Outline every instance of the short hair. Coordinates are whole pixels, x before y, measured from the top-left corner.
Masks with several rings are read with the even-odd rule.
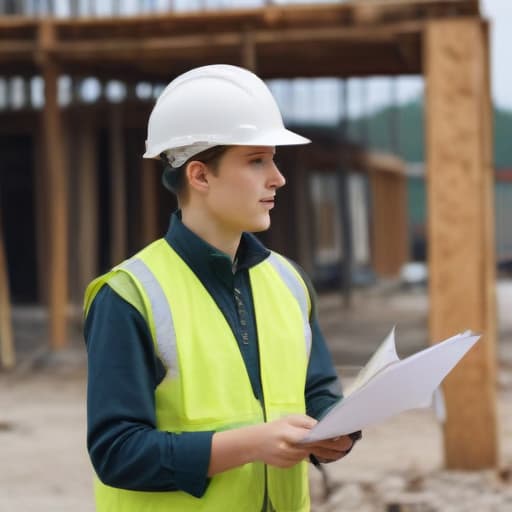
[[[192,161],[199,161],[209,166],[215,174],[218,168],[219,160],[227,150],[230,147],[226,145],[219,145],[207,149],[189,158],[184,164],[177,168],[172,168],[164,152],[161,155],[161,159],[164,165],[162,180],[164,186],[179,198],[183,193],[186,187],[186,175],[185,171],[188,164]]]

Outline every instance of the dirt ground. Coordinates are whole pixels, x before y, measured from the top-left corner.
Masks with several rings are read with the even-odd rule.
[[[512,280],[498,283],[500,330],[499,344],[498,407],[500,450],[500,471],[461,473],[443,471],[442,430],[431,410],[411,411],[365,431],[363,440],[347,458],[326,467],[327,482],[314,467],[310,473],[315,511],[391,511],[396,510],[422,512],[469,510],[505,512],[512,509],[512,363]],[[15,372],[0,372],[0,512],[90,512],[94,510],[92,494],[92,474],[85,447],[85,392],[86,364],[84,351],[77,326],[72,332],[72,348],[56,356],[48,356],[41,341],[44,318],[40,311],[26,309],[14,312],[20,363]],[[421,348],[427,343],[426,323],[428,307],[425,290],[402,290],[393,285],[382,285],[376,289],[359,291],[354,295],[352,309],[343,310],[341,298],[334,294],[321,296],[319,306],[321,322],[343,381],[349,382],[393,324],[398,323],[397,344],[402,357]],[[483,500],[477,507],[476,499]]]

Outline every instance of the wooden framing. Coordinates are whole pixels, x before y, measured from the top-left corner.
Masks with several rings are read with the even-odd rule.
[[[110,150],[111,201],[111,235],[110,258],[113,266],[124,260],[126,256],[127,244],[127,221],[126,198],[126,175],[124,153],[122,111],[118,105],[111,107],[110,114],[109,134]]]
[[[368,2],[348,2],[341,4],[273,6],[250,9],[161,14],[116,18],[56,19],[52,22],[55,28],[55,43],[49,51],[52,58],[71,74],[112,79],[130,79],[134,77],[143,80],[167,82],[169,78],[193,67],[211,62],[220,62],[245,65],[252,69],[257,65],[258,74],[265,78],[304,76],[360,76],[376,74],[392,74],[421,73],[421,36],[424,25],[431,18],[453,18],[479,15],[478,0],[373,0]],[[0,47],[0,63],[4,73],[28,76],[37,71],[33,57],[37,47],[37,20],[17,18],[0,21]]]
[[[67,264],[67,191],[62,126],[55,94],[59,72],[77,77],[95,76],[103,81],[113,79],[167,83],[170,78],[193,67],[216,62],[243,65],[256,70],[263,79],[331,76],[342,77],[425,73],[427,81],[427,133],[430,275],[430,326],[432,338],[436,341],[468,327],[483,332],[483,339],[449,377],[445,387],[449,417],[445,427],[446,464],[452,468],[482,468],[497,464],[496,417],[494,392],[496,329],[495,322],[491,132],[487,29],[480,16],[478,0],[375,0],[339,4],[278,6],[217,12],[171,13],[123,18],[95,18],[76,20],[0,18],[0,64],[3,74],[29,77],[41,72],[45,81],[45,107],[42,117],[46,196],[39,195],[38,204],[43,206],[48,249],[40,242],[38,253],[48,255],[48,300],[51,316],[51,347],[60,348],[66,344]],[[117,263],[126,256],[126,199],[121,112],[114,109],[109,119],[112,190],[112,263]],[[155,232],[154,187],[148,173],[141,185],[145,205],[142,229],[146,238]],[[89,190],[95,187],[90,171],[82,185]],[[298,246],[299,254],[307,256],[307,237]],[[84,240],[90,238],[85,224],[80,224]],[[93,272],[93,263],[89,262],[83,278]],[[293,197],[299,202],[304,195],[296,189]],[[95,163],[85,161],[83,165],[91,170]],[[97,208],[90,195],[88,208]]]
[[[43,132],[46,162],[45,171],[47,184],[46,209],[48,213],[49,228],[47,232],[49,236],[49,260],[48,277],[50,320],[50,344],[55,349],[62,349],[67,344],[67,324],[68,284],[68,203],[67,174],[65,156],[65,150],[61,116],[59,106],[57,102],[57,81],[59,74],[59,68],[53,61],[48,58],[47,51],[54,43],[54,32],[51,24],[43,22],[40,26],[39,36],[41,52],[38,56],[45,85],[45,108],[43,112]]]
[[[490,103],[486,31],[479,19],[430,22],[426,33],[425,56],[427,72],[427,137],[429,232],[430,326],[432,340],[439,340],[469,328],[483,334],[482,339],[445,381],[444,386],[448,416],[444,431],[446,462],[449,468],[472,469],[495,466],[497,462],[495,379],[495,350],[496,346],[494,272],[495,260],[492,225],[492,180],[493,176],[489,114]]]
[[[396,277],[408,257],[407,197],[405,167],[403,163],[398,160],[387,155],[371,155],[367,160],[367,167],[369,175],[372,210],[372,227],[371,231],[373,268],[378,275]]]
[[[43,121],[43,112],[41,115],[35,116],[35,123],[38,129],[35,129],[33,137],[34,145],[34,182],[35,186],[34,197],[34,210],[36,213],[36,238],[38,289],[38,297],[41,304],[47,307],[49,306],[49,279],[48,275],[49,261],[49,233],[50,227],[47,196],[48,197],[50,192],[46,178],[47,172],[46,173],[47,157],[45,147],[45,141]]]
[[[77,147],[78,199],[78,226],[77,241],[80,264],[77,269],[78,277],[78,287],[81,298],[88,283],[98,275],[98,242],[99,192],[97,174],[97,137],[95,124],[93,118],[86,114],[82,116],[83,121],[81,130],[78,135]]]
[[[140,216],[141,214],[141,234],[140,239],[143,246],[148,244],[159,236],[158,221],[158,187],[160,186],[158,182],[157,170],[161,170],[158,162],[152,159],[143,159],[141,163],[140,175],[141,185]]]
[[[9,287],[9,282],[7,270],[6,252],[4,246],[2,216],[0,210],[0,367],[11,368],[15,366],[15,352],[11,316],[11,311]]]

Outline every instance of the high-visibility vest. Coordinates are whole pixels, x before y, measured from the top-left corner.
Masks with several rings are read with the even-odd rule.
[[[164,239],[160,239],[89,285],[85,298],[86,315],[98,291],[118,272],[127,273],[133,286],[115,290],[130,303],[143,303],[142,311],[152,336],[156,351],[168,372],[155,391],[157,429],[175,433],[199,431],[220,431],[277,419],[286,415],[305,412],[305,382],[311,342],[309,320],[310,298],[305,284],[296,270],[286,259],[275,253],[249,270],[257,330],[264,404],[256,399],[234,334],[218,306],[194,273]],[[108,486],[95,479],[97,512],[158,512],[179,511],[260,512],[265,509],[280,512],[302,512],[310,509],[306,461],[287,470],[254,462],[220,473],[212,478],[203,497],[197,498],[183,491],[153,492],[124,490]]]

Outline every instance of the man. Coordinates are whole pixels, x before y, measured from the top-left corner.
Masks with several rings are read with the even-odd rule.
[[[194,69],[173,80],[159,97],[149,119],[146,158],[161,158],[165,163],[164,184],[177,195],[179,206],[166,235],[89,285],[85,298],[85,331],[89,360],[88,403],[88,449],[98,477],[95,484],[97,511],[274,511],[300,512],[309,510],[306,458],[328,462],[339,459],[352,448],[352,438],[345,436],[308,445],[299,443],[325,411],[341,398],[339,384],[311,303],[314,291],[302,271],[283,257],[266,249],[251,233],[268,229],[277,191],[286,181],[274,163],[275,146],[310,142],[284,128],[279,110],[266,85],[254,74],[235,66],[215,65]]]

